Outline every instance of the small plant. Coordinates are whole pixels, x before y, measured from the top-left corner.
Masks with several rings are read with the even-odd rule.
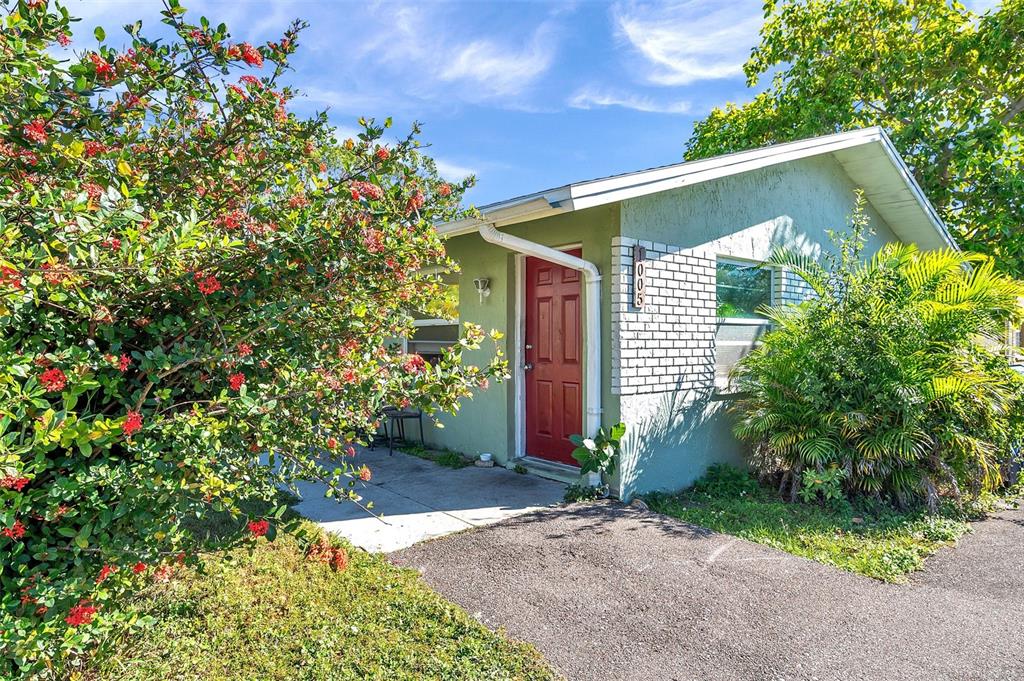
[[[577,446],[571,455],[581,465],[581,473],[588,473],[613,474],[615,469],[615,459],[620,449],[620,441],[625,431],[625,424],[620,422],[607,431],[601,426],[594,438],[584,438],[579,435],[571,435],[570,440]]]
[[[472,465],[472,461],[460,452],[452,450],[446,448],[440,451],[434,450],[418,445],[409,445],[399,449],[405,453],[426,460],[432,461],[442,466],[455,469],[458,469]]]
[[[738,497],[756,496],[761,489],[756,479],[746,470],[727,464],[716,464],[709,467],[705,475],[694,483],[692,490],[695,494],[701,494],[711,497]]]
[[[525,474],[529,471],[526,467],[521,464],[516,464],[513,469],[515,473],[521,474]]]
[[[603,498],[607,495],[607,486],[600,486],[594,487],[586,485],[572,484],[567,487],[564,496],[564,503],[586,502],[593,501]]]
[[[843,483],[846,477],[844,469],[832,467],[819,472],[805,471],[802,476],[802,484],[799,494],[804,503],[811,503],[819,499],[826,505],[837,503],[845,498]]]

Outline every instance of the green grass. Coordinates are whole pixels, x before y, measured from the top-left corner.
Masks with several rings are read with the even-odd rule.
[[[173,679],[179,680],[324,679],[557,679],[535,649],[492,631],[424,585],[415,571],[395,567],[382,557],[349,548],[350,564],[342,573],[305,558],[299,535],[318,532],[312,524],[304,523],[299,534],[281,533],[273,543],[258,539],[253,550],[241,549],[209,556],[203,571],[185,570],[170,583],[153,586],[129,605],[136,613],[156,618],[153,626],[122,632],[106,641],[80,678],[87,681]]]
[[[644,498],[651,509],[687,522],[777,548],[786,552],[888,582],[903,583],[909,573],[921,569],[926,558],[971,530],[966,516],[950,509],[932,517],[922,511],[902,513],[880,504],[852,506],[846,503],[831,507],[781,501],[774,491],[762,487],[744,473],[725,467],[714,467],[708,477],[698,482],[694,488],[675,494],[652,494]]]
[[[473,465],[473,461],[460,453],[449,449],[439,450],[432,450],[419,445],[406,445],[399,448],[400,451],[419,458],[432,461],[442,466],[450,468],[457,469]]]

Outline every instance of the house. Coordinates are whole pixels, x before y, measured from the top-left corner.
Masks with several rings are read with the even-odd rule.
[[[754,312],[761,303],[801,299],[807,292],[793,273],[751,267],[764,260],[774,246],[786,246],[816,256],[833,246],[825,231],[847,226],[858,188],[864,191],[875,234],[868,245],[869,252],[892,240],[917,243],[923,250],[956,246],[883,130],[870,128],[567,185],[481,207],[481,216],[439,226],[450,254],[462,265],[458,283],[458,318],[503,331],[513,379],[480,392],[455,415],[441,416],[441,428],[427,425],[427,442],[469,454],[492,453],[498,465],[522,465],[539,474],[578,481],[569,434],[594,434],[598,426],[624,422],[627,428],[618,469],[609,482],[612,493],[622,499],[653,490],[682,488],[696,480],[712,462],[741,462],[743,447],[732,435],[726,376],[734,362],[752,347],[768,323]],[[427,354],[457,339],[458,326],[443,320],[421,320],[409,348]]]

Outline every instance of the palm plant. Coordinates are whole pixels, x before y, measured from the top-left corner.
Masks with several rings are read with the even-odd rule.
[[[780,305],[761,309],[775,324],[760,346],[737,365],[733,383],[745,395],[733,406],[739,415],[735,434],[753,444],[751,462],[761,473],[780,473],[780,490],[796,498],[804,470],[842,469],[846,493],[887,497],[902,506],[923,499],[933,510],[944,491],[959,498],[997,487],[1012,444],[1021,434],[1023,381],[1007,361],[1001,339],[1009,323],[1020,319],[1024,285],[996,271],[990,258],[949,249],[923,252],[911,244],[889,243],[868,260],[861,258],[869,228],[860,197],[848,237],[834,236],[838,253],[824,257],[825,264],[792,251],[776,250],[765,265],[789,270],[805,280],[816,295],[797,305]]]

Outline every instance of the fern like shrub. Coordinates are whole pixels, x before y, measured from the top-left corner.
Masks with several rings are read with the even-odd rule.
[[[800,304],[769,307],[762,310],[775,324],[760,346],[738,364],[732,383],[743,395],[734,407],[740,416],[734,432],[752,444],[751,463],[762,475],[778,477],[780,491],[795,499],[808,472],[840,471],[846,496],[868,495],[887,499],[903,506],[924,501],[933,510],[943,494],[971,498],[1000,486],[1014,444],[1021,436],[1022,378],[1010,367],[1000,340],[1010,322],[1019,321],[1024,285],[996,271],[991,258],[952,250],[922,251],[910,244],[889,243],[867,261],[861,255],[870,229],[860,198],[848,236],[835,236],[836,252],[820,261],[779,249],[766,265],[790,270],[806,281],[816,295]]]

